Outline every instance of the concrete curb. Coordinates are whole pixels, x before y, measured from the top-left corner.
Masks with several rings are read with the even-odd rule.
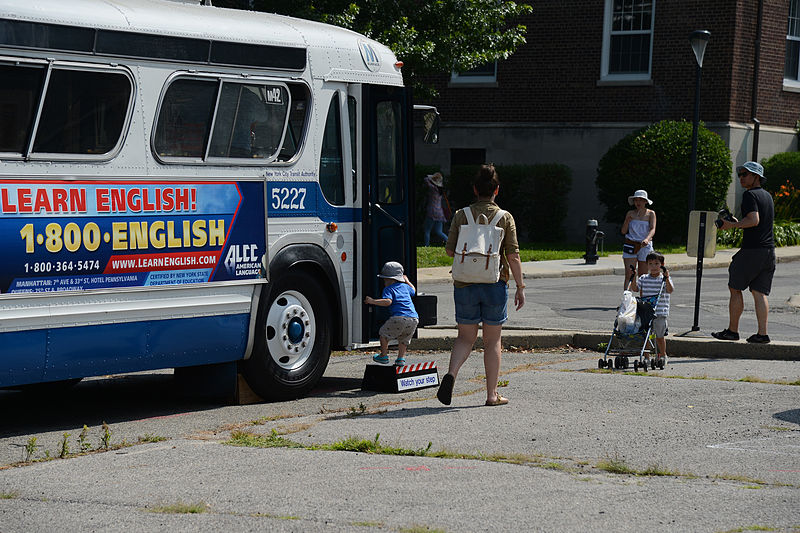
[[[794,361],[800,361],[800,344],[787,342],[775,341],[768,344],[750,344],[743,340],[735,342],[721,341],[711,338],[703,338],[679,336],[667,336],[667,352],[670,356],[717,359],[748,359]],[[520,330],[506,329],[503,333],[502,343],[505,350],[517,348],[528,349],[546,349],[567,346],[592,350],[597,350],[599,344],[609,342],[612,333],[544,330]],[[451,351],[457,333],[457,329],[421,328],[418,332],[419,338],[413,340],[410,349],[417,350]],[[482,349],[482,339],[480,334],[474,348]],[[602,358],[602,352],[597,352]]]

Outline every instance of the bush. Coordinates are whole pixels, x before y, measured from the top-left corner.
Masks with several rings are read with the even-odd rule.
[[[761,161],[764,168],[764,173],[767,180],[764,185],[764,189],[772,193],[777,192],[781,186],[789,184],[795,189],[800,189],[800,152],[785,152],[776,154],[771,157]]]
[[[773,228],[775,244],[778,247],[800,245],[800,223],[784,221],[776,221]],[[717,246],[740,247],[742,239],[742,230],[737,228],[717,232]]]
[[[688,196],[690,168],[692,124],[685,121],[662,121],[628,135],[611,148],[599,162],[596,182],[599,200],[607,207],[605,220],[621,225],[630,207],[626,199],[637,189],[646,189],[657,215],[655,242],[686,243],[688,227]],[[716,211],[723,207],[732,175],[731,153],[721,138],[701,124],[698,135],[698,150],[695,209]]]
[[[514,216],[519,239],[524,241],[559,242],[564,240],[564,229],[563,224],[568,206],[568,195],[571,189],[572,180],[570,167],[559,164],[540,164],[536,165],[495,165],[500,181],[500,191],[496,201],[500,207],[508,211]],[[472,182],[480,165],[453,166],[448,188],[450,201],[454,211],[473,202],[475,198],[472,188]]]

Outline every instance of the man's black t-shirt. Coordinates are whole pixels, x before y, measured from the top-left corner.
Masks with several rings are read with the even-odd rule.
[[[774,248],[773,224],[774,220],[774,204],[771,195],[761,187],[755,188],[744,191],[742,199],[741,208],[742,216],[746,217],[749,212],[757,211],[759,216],[759,225],[752,227],[743,229],[743,236],[741,248]]]

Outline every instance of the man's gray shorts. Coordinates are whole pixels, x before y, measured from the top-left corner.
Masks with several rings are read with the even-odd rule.
[[[742,248],[734,255],[729,266],[729,287],[736,290],[742,291],[749,288],[751,292],[755,291],[769,295],[776,266],[775,248]]]

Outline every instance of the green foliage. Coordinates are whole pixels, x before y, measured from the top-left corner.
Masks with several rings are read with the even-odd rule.
[[[496,199],[497,204],[514,216],[519,240],[546,242],[563,242],[564,236],[563,223],[567,213],[568,197],[572,183],[571,170],[564,164],[538,164],[536,165],[495,165],[500,181],[500,191]],[[480,166],[474,165],[452,167],[448,187],[451,204],[454,211],[472,203],[475,199],[471,182]]]
[[[24,461],[29,462],[33,460],[36,452],[39,447],[37,443],[37,437],[33,436],[28,439],[28,440],[25,446],[25,457]]]
[[[62,438],[60,447],[59,458],[66,458],[70,453],[70,449],[68,439],[71,434],[64,432]]]
[[[654,203],[652,207],[657,215],[656,242],[672,243],[685,242],[688,229],[688,194],[690,171],[692,124],[684,121],[661,121],[628,135],[611,148],[603,157],[599,163],[596,182],[599,200],[608,207],[605,218],[608,222],[622,224],[626,213],[630,208],[627,199],[636,189],[645,189]],[[721,138],[701,124],[698,135],[698,151],[696,175],[696,192],[695,209],[706,210],[717,210],[723,207],[732,176],[731,154],[729,149]]]
[[[84,453],[89,451],[91,449],[91,445],[88,440],[88,427],[84,424],[81,432],[78,437],[78,441],[80,452]]]
[[[250,0],[214,0],[216,6],[246,9],[283,14],[333,24],[359,32],[388,46],[404,64],[403,76],[425,96],[433,96],[433,90],[419,79],[421,75],[448,72],[452,69],[465,70],[499,59],[506,59],[525,42],[526,26],[509,22],[533,11],[530,5],[500,0],[490,2],[478,0],[438,0],[434,2],[420,2],[416,0],[395,0],[391,2],[380,0],[254,0],[251,5]]]
[[[773,228],[774,239],[776,247],[791,246],[800,245],[800,222],[775,221]],[[732,248],[740,247],[742,240],[742,230],[737,228],[717,232],[717,245]]]
[[[760,161],[764,167],[764,173],[767,180],[764,185],[764,189],[774,193],[778,191],[781,186],[788,183],[796,189],[800,188],[800,152],[785,152],[776,154],[769,158]]]
[[[102,426],[103,433],[101,437],[101,441],[100,444],[101,448],[105,449],[109,449],[111,442],[112,433],[109,426],[103,421]]]

